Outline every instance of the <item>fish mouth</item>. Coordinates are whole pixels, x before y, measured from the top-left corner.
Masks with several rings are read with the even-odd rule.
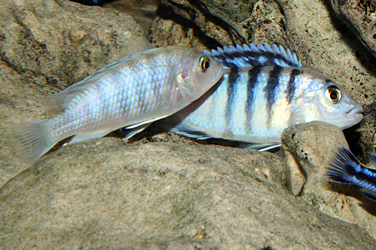
[[[362,106],[358,105],[356,106],[349,111],[347,113],[347,117],[355,121],[357,122],[355,123],[359,123],[362,120],[363,116],[363,110]]]

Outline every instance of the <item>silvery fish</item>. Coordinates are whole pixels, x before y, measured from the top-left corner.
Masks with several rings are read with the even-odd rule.
[[[362,106],[358,103],[341,87],[332,80],[323,75],[308,68],[301,67],[301,64],[296,55],[280,46],[264,44],[251,45],[233,46],[205,52],[224,64],[226,71],[222,81],[189,106],[163,121],[166,127],[170,127],[172,132],[198,139],[217,138],[247,143],[246,147],[264,149],[264,150],[279,146],[282,132],[286,128],[295,124],[313,121],[323,121],[337,126],[342,129],[350,127],[360,122],[362,118]]]
[[[55,115],[49,119],[25,122],[16,124],[11,128],[10,137],[15,153],[27,163],[33,163],[43,155],[58,142],[70,136],[74,136],[69,143],[81,142],[88,139],[99,138],[117,129],[124,127],[132,129],[127,138],[141,131],[152,122],[177,112],[198,98],[216,83],[223,76],[223,65],[211,57],[198,50],[192,48],[179,46],[168,46],[137,53],[126,57],[107,66],[90,76],[59,93],[46,98],[44,104],[49,113]]]
[[[368,198],[372,200],[376,201],[376,169],[368,168],[359,163],[359,162],[349,149],[344,147],[341,147],[336,155],[333,160],[328,167],[327,176],[329,181],[337,183],[346,184],[353,184],[361,187],[360,192]],[[376,167],[376,153],[370,153],[371,157],[373,161],[374,166]]]

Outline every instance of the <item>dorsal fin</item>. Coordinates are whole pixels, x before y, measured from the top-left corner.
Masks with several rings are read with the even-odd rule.
[[[102,76],[107,73],[106,70],[116,66],[116,64],[120,62],[120,60],[112,64],[108,65],[95,73],[87,77],[81,81],[74,84],[70,86],[64,90],[58,93],[44,97],[42,100],[42,104],[44,108],[50,117],[57,115],[61,113],[67,109],[71,103],[71,100],[78,96],[78,95],[82,94],[92,86],[94,86],[94,83],[99,81]]]
[[[271,47],[266,43],[263,45],[259,43],[257,45],[251,44],[249,46],[244,44],[242,46],[237,44],[236,47],[232,46],[220,48],[218,46],[217,50],[213,50],[210,52],[205,49],[204,53],[211,56],[225,65],[225,67],[233,67],[256,66],[268,66],[275,65],[283,67],[301,67],[301,63],[298,59],[295,53],[291,53],[290,49],[285,49],[280,45],[278,46],[273,43]]]
[[[137,36],[124,42],[122,54],[123,58],[120,59],[110,64],[105,66],[93,74],[78,82],[74,84],[62,91],[56,94],[50,95],[43,98],[42,103],[49,116],[53,116],[63,112],[70,105],[70,101],[78,95],[89,89],[94,83],[98,81],[106,74],[112,70],[110,69],[115,69],[124,62],[128,60],[133,56],[137,56],[138,53],[152,49],[152,46],[144,36]]]

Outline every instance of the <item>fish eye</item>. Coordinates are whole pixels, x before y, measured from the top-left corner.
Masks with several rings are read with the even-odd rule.
[[[334,86],[329,86],[326,91],[326,96],[330,99],[333,104],[337,104],[341,99],[342,95],[341,97],[341,91],[338,87]]]
[[[200,66],[202,71],[203,72],[205,73],[210,66],[210,59],[205,56],[201,56],[199,59]]]

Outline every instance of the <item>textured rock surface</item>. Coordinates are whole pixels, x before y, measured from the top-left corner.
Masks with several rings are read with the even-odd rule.
[[[277,41],[282,45],[286,45],[285,41],[289,39],[285,36],[284,27],[284,20],[277,3],[273,1],[216,1],[162,0],[156,13],[156,17],[151,27],[150,34],[150,40],[156,46],[160,46],[172,44],[190,45],[200,48],[215,48],[222,45],[227,45],[235,43],[249,43],[258,39],[257,42],[272,41]]]
[[[133,1],[127,0],[118,0],[114,1],[108,1],[108,3],[104,4],[103,7],[110,8],[118,10],[123,11],[133,17],[142,28],[145,33],[148,34],[151,25],[153,21],[158,4],[158,0],[136,0],[138,1],[132,0]]]
[[[332,0],[331,2],[333,8],[339,16],[342,19],[351,27],[355,30],[355,32],[359,35],[361,40],[368,49],[376,56],[376,12],[376,0],[352,0],[340,1]]]
[[[28,248],[34,247],[41,248],[63,247],[71,250],[78,247],[91,248],[125,248],[130,247],[164,249],[171,244],[180,244],[182,249],[190,249],[196,246],[204,246],[208,249],[261,249],[268,246],[274,249],[348,249],[352,248],[369,249],[376,243],[364,230],[326,215],[289,192],[285,185],[284,163],[277,154],[209,145],[190,145],[186,143],[169,143],[163,142],[145,143],[139,142],[126,146],[119,139],[103,138],[102,139],[61,148],[11,180],[0,191],[1,216],[0,227],[2,234],[0,241],[1,246]]]
[[[313,122],[306,124],[300,124],[286,129],[282,136],[282,143],[284,150],[284,155],[289,167],[289,186],[293,193],[293,194],[298,195],[309,192],[311,193],[315,190],[316,184],[322,184],[326,183],[325,177],[325,166],[327,166],[332,157],[337,151],[338,147],[343,146],[348,147],[347,141],[343,135],[343,132],[336,127],[332,125],[320,122]],[[302,163],[306,167],[301,167]],[[318,183],[316,182],[322,180]]]
[[[366,230],[376,239],[376,229],[374,226],[376,223],[376,210],[375,203],[369,200],[360,194],[358,187],[336,184],[330,184],[325,178],[326,167],[332,159],[333,154],[337,152],[339,146],[344,146],[348,147],[346,140],[342,132],[335,126],[319,122],[312,122],[310,123],[293,126],[285,130],[282,137],[282,141],[288,168],[288,180],[290,190],[296,195],[300,196],[304,200],[324,213],[347,222],[357,224]]]

